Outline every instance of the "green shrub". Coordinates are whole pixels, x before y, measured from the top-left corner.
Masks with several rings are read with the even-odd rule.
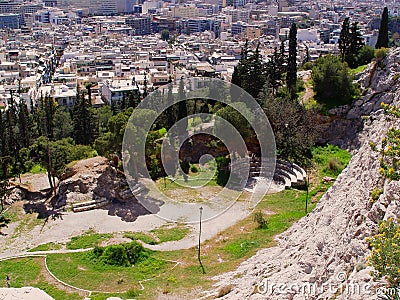
[[[135,264],[141,260],[148,257],[148,253],[147,253],[142,245],[135,241],[131,241],[133,242],[116,245],[112,245],[105,247],[100,247],[96,246],[91,252],[91,258],[109,265],[122,266],[130,266]]]
[[[194,173],[198,173],[198,167],[194,165],[192,165],[190,169],[191,172]]]
[[[379,60],[383,60],[385,57],[386,59],[386,57],[388,53],[388,49],[386,48],[379,48],[381,49],[376,49],[375,52],[375,58]]]
[[[129,266],[129,262],[127,254],[123,245],[112,245],[105,248],[103,253],[101,256],[102,261],[106,264],[110,265],[123,266]]]
[[[265,218],[263,213],[259,211],[253,215],[253,221],[258,223],[258,229],[264,229],[268,228],[268,220],[266,219]]]
[[[216,158],[217,171],[216,174],[216,180],[217,184],[221,186],[225,186],[226,185],[228,181],[230,176],[230,172],[229,168],[230,160],[229,158],[222,156]]]
[[[135,241],[133,241],[133,242],[125,244],[123,244],[124,250],[125,248],[126,255],[130,264],[133,265],[135,264],[146,256],[145,254],[144,256],[144,248],[142,245]]]
[[[314,83],[315,99],[320,103],[325,105],[329,108],[337,106],[351,103],[357,94],[357,87],[353,83],[353,78],[347,63],[342,62],[339,57],[331,55],[327,55],[316,60],[312,71],[312,79]]]
[[[380,196],[383,192],[383,190],[376,187],[375,187],[371,193],[371,202],[374,202],[379,199]]]

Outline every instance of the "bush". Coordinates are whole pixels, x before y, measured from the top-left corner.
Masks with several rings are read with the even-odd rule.
[[[96,246],[91,252],[92,259],[99,260],[105,264],[119,266],[130,266],[135,264],[141,260],[148,257],[147,253],[144,248],[140,243],[135,241],[123,244],[115,245],[111,245],[104,248]]]
[[[259,211],[260,212],[256,212],[253,217],[254,222],[257,222],[258,224],[258,229],[264,229],[268,228],[268,220],[266,219],[265,218],[263,213]]]
[[[379,199],[380,196],[383,192],[383,190],[376,187],[375,187],[371,193],[371,201],[374,202]]]
[[[349,71],[347,64],[342,62],[339,57],[331,55],[327,55],[316,60],[312,72],[312,77],[314,84],[315,98],[319,103],[327,105],[327,107],[333,107],[351,103],[353,99],[357,94],[357,87],[352,83],[353,79]]]
[[[377,234],[371,238],[367,239],[372,250],[369,257],[367,259],[368,264],[376,269],[372,273],[374,280],[378,280],[382,278],[385,278],[391,288],[398,288],[400,283],[400,226],[391,219],[380,223],[379,229]],[[394,300],[399,298],[390,298]],[[398,297],[398,290],[397,295]]]
[[[229,170],[230,159],[226,157],[222,156],[216,158],[217,169],[216,176],[217,177],[216,180],[217,184],[221,186],[225,186],[227,183],[229,179],[230,175],[230,168]]]
[[[379,48],[381,49],[376,49],[375,52],[375,58],[379,60],[383,60],[387,56],[388,50],[387,48]]]
[[[105,248],[103,254],[101,255],[102,261],[106,264],[110,265],[123,266],[129,266],[129,261],[124,246],[120,245],[112,245]]]
[[[192,165],[190,169],[191,172],[194,173],[198,173],[198,167],[194,165]]]
[[[343,168],[343,166],[339,159],[335,157],[336,158],[330,158],[328,161],[327,166],[329,171],[336,175],[338,175],[341,171]]]
[[[146,256],[142,245],[135,241],[132,242],[127,244],[123,244],[128,260],[131,265],[135,264]]]
[[[357,62],[358,66],[369,64],[374,57],[375,55],[375,49],[369,46],[365,45],[360,50],[357,57]]]

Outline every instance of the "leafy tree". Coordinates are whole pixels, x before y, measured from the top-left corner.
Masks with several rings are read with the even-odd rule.
[[[374,58],[375,52],[374,48],[366,45],[362,47],[359,52],[358,55],[357,59],[358,65],[364,65],[370,63],[373,58]]]
[[[297,27],[295,23],[292,23],[289,34],[289,53],[287,66],[287,70],[286,81],[287,87],[292,98],[295,98],[296,93],[297,71],[297,59],[296,61],[297,55]]]
[[[385,7],[382,14],[379,31],[377,42],[375,46],[376,49],[384,48],[388,48],[389,44],[389,28],[388,30],[389,22],[389,16],[388,9],[389,8]]]
[[[236,102],[231,106],[227,106],[217,111],[216,115],[226,120],[231,124],[233,128],[226,128],[217,118],[216,121],[215,128],[217,136],[234,136],[234,131],[229,135],[229,131],[235,128],[241,135],[245,140],[254,136],[254,132],[247,119],[251,121],[253,119],[251,111],[248,108],[245,103],[241,102]],[[239,113],[240,110],[243,113]],[[220,133],[223,132],[224,134]]]
[[[68,109],[62,106],[58,106],[56,110],[54,116],[54,136],[55,140],[58,140],[69,137],[72,137],[74,129],[73,123],[72,120],[71,115]]]
[[[327,55],[316,60],[312,72],[312,77],[314,84],[315,97],[318,102],[327,105],[328,107],[332,107],[350,103],[355,95],[357,94],[357,90],[352,81],[352,77],[349,72],[347,64],[342,62],[339,58],[331,55]]]
[[[314,118],[315,112],[311,110],[308,110],[297,101],[292,101],[289,96],[283,98],[279,97],[274,97],[270,94],[270,95],[265,101],[265,112],[271,124],[275,137],[276,146],[278,155],[280,158],[298,163],[302,165],[306,164],[311,157],[311,149],[314,145],[318,130],[316,127]],[[268,95],[268,91],[266,91],[264,95]]]

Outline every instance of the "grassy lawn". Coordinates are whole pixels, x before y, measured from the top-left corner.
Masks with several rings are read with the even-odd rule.
[[[47,262],[49,268],[54,275],[60,279],[70,284],[80,288],[104,292],[124,292],[132,288],[136,289],[140,289],[139,281],[154,277],[164,273],[169,269],[173,267],[173,264],[159,259],[157,256],[150,257],[142,261],[131,267],[124,267],[107,265],[100,262],[96,262],[91,259],[91,253],[90,252],[62,254],[64,255],[54,254],[48,255]]]
[[[28,258],[9,260],[0,262],[0,275],[2,279],[9,275],[11,279],[11,287],[18,288],[25,286],[31,286],[39,288],[43,290],[55,299],[58,300],[81,300],[82,298],[79,294],[75,293],[68,293],[64,291],[60,290],[56,287],[48,283],[41,272],[42,270],[42,265],[41,261],[44,258],[40,258]],[[0,280],[0,287],[6,287],[6,280]]]
[[[141,232],[137,232],[127,233],[123,236],[135,240],[140,240],[147,244],[154,245],[170,241],[177,241],[183,239],[190,231],[189,227],[182,224],[178,224],[177,226],[171,226],[167,224],[159,228],[151,230],[149,233]]]
[[[57,243],[49,242],[51,243],[42,244],[29,250],[28,251],[28,252],[45,251],[56,250],[60,250],[62,247],[62,245]]]
[[[113,234],[99,234],[90,232],[80,236],[72,237],[70,241],[66,244],[66,248],[69,250],[83,249],[90,248],[97,246],[103,241],[112,238]]]

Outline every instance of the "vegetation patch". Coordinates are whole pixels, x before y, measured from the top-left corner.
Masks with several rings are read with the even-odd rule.
[[[60,250],[62,247],[62,245],[57,243],[51,242],[50,243],[42,244],[35,247],[27,251],[30,252],[45,251],[56,250]]]
[[[177,241],[182,239],[187,236],[190,231],[189,227],[182,224],[179,224],[176,226],[171,227],[171,226],[167,224],[159,228],[151,230],[150,233],[137,232],[129,233],[125,233],[123,237],[129,238],[133,240],[140,240],[145,243],[150,245],[154,245],[159,244],[165,242],[173,241]]]
[[[108,239],[112,237],[112,234],[103,234],[91,233],[87,233],[80,236],[72,237],[70,241],[66,244],[66,248],[69,250],[83,249],[90,248],[97,246],[103,241]]]

